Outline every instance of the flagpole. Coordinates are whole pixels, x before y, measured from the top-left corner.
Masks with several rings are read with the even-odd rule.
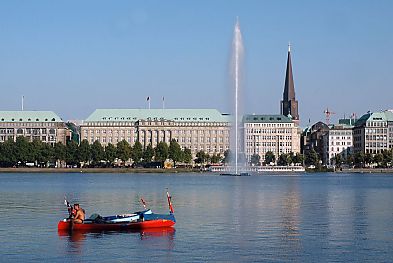
[[[165,99],[166,98],[162,97],[162,108],[165,109]]]

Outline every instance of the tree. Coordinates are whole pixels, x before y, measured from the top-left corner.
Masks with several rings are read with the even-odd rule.
[[[360,167],[364,167],[365,161],[365,156],[363,152],[357,152],[354,157],[354,162],[356,166]]]
[[[334,159],[335,164],[337,167],[341,167],[343,160],[342,155],[340,154],[336,154],[333,159]]]
[[[281,166],[285,166],[289,165],[292,161],[290,156],[288,154],[284,153],[282,153],[279,157],[277,163],[277,164]]]
[[[49,161],[53,160],[54,152],[54,150],[52,146],[46,143],[45,143],[38,139],[36,139],[31,143],[32,155],[33,153],[33,158],[32,160],[36,161],[39,166],[44,166],[46,167]]]
[[[78,150],[78,144],[74,141],[69,141],[66,146],[66,163],[73,166],[76,165],[79,167],[80,166],[80,162]]]
[[[137,140],[132,148],[131,158],[135,163],[139,163],[143,157],[143,148],[142,144],[138,141]],[[151,158],[150,159],[151,161]]]
[[[261,158],[259,154],[255,154],[255,153],[251,156],[250,161],[251,165],[256,166],[260,166],[260,158]]]
[[[227,149],[224,153],[223,163],[227,164],[230,163],[232,157],[232,153],[231,153],[230,149]]]
[[[150,143],[144,150],[143,153],[143,161],[149,163],[147,162],[151,162],[153,157],[154,157],[154,150]]]
[[[17,159],[15,153],[15,143],[12,139],[8,139],[8,140],[1,144],[1,146],[0,151],[1,149],[0,157],[0,161],[2,166],[7,167],[11,167],[17,164]]]
[[[366,153],[364,157],[364,161],[366,165],[367,163],[369,166],[372,162],[373,160],[373,157],[371,153]]]
[[[183,160],[186,164],[190,164],[192,161],[192,156],[191,149],[187,148],[186,147],[183,151]]]
[[[274,163],[276,159],[276,158],[273,152],[272,151],[268,151],[268,153],[267,151],[265,155],[265,159],[264,163],[267,164]]]
[[[14,146],[14,152],[17,163],[19,161],[22,165],[26,165],[24,164],[29,161],[34,161],[34,154],[32,150],[31,146],[29,142],[26,138],[22,136],[18,136],[16,139]]]
[[[297,153],[296,154],[293,158],[293,163],[296,164],[303,164],[304,158],[303,154]]]
[[[305,157],[305,161],[306,165],[313,165],[317,167],[319,166],[319,161],[320,159],[318,153],[313,149],[307,153]]]
[[[156,147],[155,150],[155,160],[157,161],[164,162],[168,157],[168,150],[169,152],[168,145],[164,142],[159,142]]]
[[[183,152],[180,146],[176,140],[174,139],[173,138],[170,142],[170,144],[168,150],[168,155],[170,160],[171,158],[174,164],[174,167],[176,167],[176,162],[181,162],[183,159]]]
[[[373,158],[373,162],[377,164],[377,166],[380,166],[384,158],[383,159],[383,155],[382,153],[378,153],[374,155]]]
[[[66,160],[66,146],[60,142],[58,142],[54,144],[53,151],[53,160],[51,161],[57,162],[61,162]]]
[[[130,159],[131,157],[131,155],[132,149],[130,145],[126,140],[123,140],[117,143],[117,157],[123,161],[124,165],[125,165],[126,161]]]
[[[105,158],[107,162],[111,166],[112,166],[114,161],[116,158],[116,148],[113,144],[109,143],[108,144],[105,148]]]
[[[351,166],[353,166],[354,162],[354,156],[353,154],[349,154],[348,156],[347,154],[347,157],[345,161],[346,163],[347,164]]]
[[[211,163],[216,164],[220,162],[222,158],[221,157],[219,153],[217,154],[215,153],[211,156],[210,161],[211,159]]]
[[[196,153],[196,157],[195,162],[201,164],[202,164],[206,163],[209,158],[209,155],[202,150],[201,150]]]
[[[78,151],[79,161],[86,163],[90,162],[91,158],[91,150],[89,142],[85,139],[83,140],[82,140],[78,148]]]
[[[100,142],[97,139],[91,146],[91,158],[92,162],[95,167],[99,165],[101,161],[105,159],[105,154],[104,149]]]

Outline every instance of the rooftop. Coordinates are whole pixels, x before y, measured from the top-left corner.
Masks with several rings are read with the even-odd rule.
[[[63,122],[63,121],[58,115],[51,111],[0,111],[0,123],[5,122]]]
[[[216,109],[97,109],[84,121],[89,122],[113,122],[117,121],[130,122],[134,122],[140,120],[165,120],[176,121],[199,122],[203,121],[214,122],[230,122],[230,116],[222,114]]]
[[[244,115],[243,120],[243,122],[250,123],[292,123],[292,118],[289,117],[284,115]]]
[[[374,113],[369,112],[363,115],[354,125],[358,127],[363,125],[367,122],[373,121],[388,122],[393,122],[393,111],[389,110],[385,110],[385,111],[374,112]]]

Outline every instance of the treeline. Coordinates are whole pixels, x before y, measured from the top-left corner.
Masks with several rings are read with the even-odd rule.
[[[49,167],[103,167],[124,166],[132,164],[135,166],[143,166],[152,162],[160,162],[161,164],[167,160],[172,160],[175,167],[177,163],[191,164],[193,161],[202,165],[210,163],[219,163],[226,160],[218,154],[210,155],[202,151],[198,152],[194,161],[189,148],[182,149],[175,139],[168,144],[164,142],[159,142],[155,148],[150,145],[144,148],[138,140],[132,147],[126,140],[118,142],[116,146],[110,143],[105,147],[97,141],[90,145],[87,140],[83,140],[79,145],[74,141],[69,142],[65,145],[61,143],[55,143],[53,146],[38,140],[30,142],[23,136],[17,137],[16,141],[9,140],[0,144],[0,167],[22,167],[26,166]]]
[[[351,167],[363,168],[367,167],[386,168],[393,166],[393,149],[385,150],[380,153],[375,154],[358,152],[350,155],[344,156],[340,154],[336,155],[335,157],[331,159],[331,163],[335,164],[339,168],[344,165]],[[321,158],[319,154],[315,150],[311,150],[305,157],[305,165],[313,165],[317,167],[321,166]]]
[[[279,166],[296,165],[302,164],[304,159],[303,155],[298,153],[294,154],[293,152],[286,154],[288,153],[283,153],[277,157],[275,155],[272,151],[268,151],[265,155],[265,160],[262,162],[259,154],[253,154],[250,159],[250,165],[258,166],[263,165],[268,165],[273,163],[279,165]]]

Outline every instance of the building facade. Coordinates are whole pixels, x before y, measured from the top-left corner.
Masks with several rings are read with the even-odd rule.
[[[393,148],[393,110],[387,110],[386,111],[376,112],[373,113],[369,112],[361,117],[355,124],[353,131],[354,152],[368,153],[373,154],[380,153],[386,150]]]
[[[63,121],[58,115],[51,111],[0,111],[0,142],[11,140],[15,141],[18,136],[24,136],[30,141],[37,139],[47,143],[53,144],[57,142],[66,143],[66,139],[69,135],[69,131]]]
[[[336,155],[340,155],[345,158],[353,153],[353,137],[352,130],[353,126],[349,125],[341,124],[331,125],[327,133],[323,135],[323,143],[324,147],[323,152],[323,156],[322,160],[324,164],[331,165],[335,164],[335,159]]]
[[[270,151],[273,152],[277,159],[280,154],[287,153],[300,153],[300,133],[295,121],[294,121],[289,117],[282,115],[245,115],[243,118],[244,142],[244,150],[247,160],[250,161],[252,155],[256,154],[260,156],[262,161],[264,161],[266,152]]]
[[[87,140],[91,144],[97,140],[104,146],[110,143],[115,145],[120,141],[125,140],[132,145],[138,140],[145,147],[151,144],[153,148],[161,141],[168,143],[175,138],[182,148],[189,148],[194,156],[200,150],[210,154],[223,154],[229,147],[230,119],[228,115],[222,114],[214,109],[96,109],[83,123],[80,127],[81,131],[81,140]]]

